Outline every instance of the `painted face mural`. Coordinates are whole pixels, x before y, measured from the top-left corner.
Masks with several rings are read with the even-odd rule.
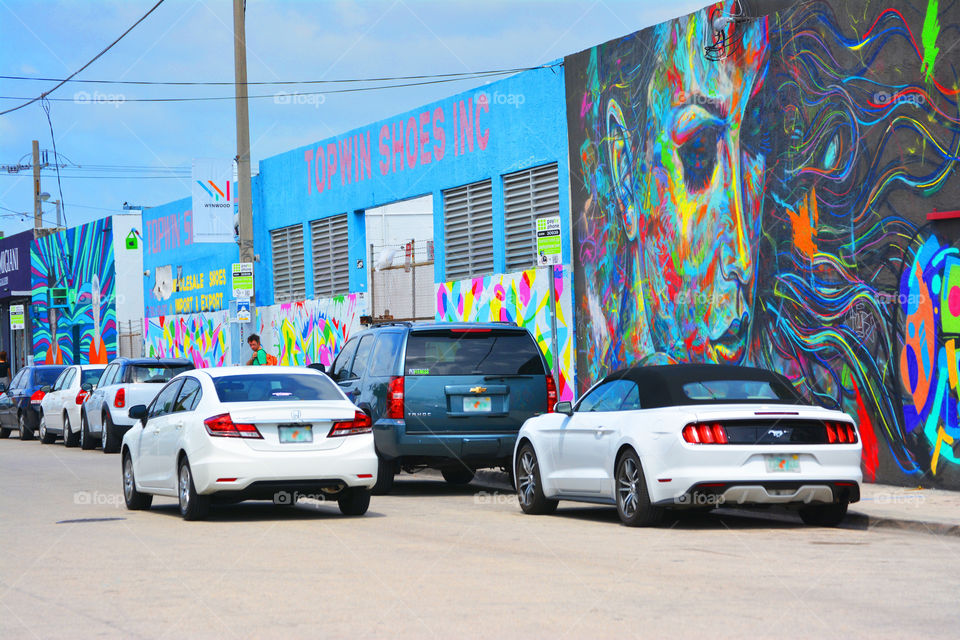
[[[641,170],[649,175],[638,191],[640,208],[644,214],[638,240],[642,253],[643,294],[648,308],[654,347],[671,359],[737,363],[745,356],[753,295],[756,239],[762,202],[765,159],[757,105],[751,105],[751,98],[762,86],[767,44],[763,21],[748,26],[736,51],[717,63],[703,56],[703,46],[712,30],[708,30],[709,20],[695,19],[671,22],[656,33],[656,50],[661,57],[650,80],[646,96],[647,112],[641,135]]]
[[[691,360],[751,364],[784,373],[809,400],[856,416],[863,444],[865,479],[901,483],[927,482],[960,489],[960,260],[958,223],[927,220],[929,212],[955,210],[960,190],[959,78],[943,52],[960,19],[960,7],[931,0],[894,0],[854,3],[828,0],[798,3],[792,11],[757,22],[737,35],[740,51],[714,64],[702,56],[710,12],[729,8],[723,5],[598,46],[565,59],[572,166],[581,179],[572,181],[580,385],[584,388],[614,368],[638,363]]]

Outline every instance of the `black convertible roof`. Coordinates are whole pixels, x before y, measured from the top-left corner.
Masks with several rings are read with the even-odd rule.
[[[742,399],[728,401],[716,399],[702,400],[690,398],[683,390],[683,385],[691,382],[715,380],[768,381],[780,399],[763,400],[764,404],[786,403],[791,404],[804,404],[803,400],[797,395],[789,381],[782,375],[759,368],[731,365],[701,364],[676,364],[672,365],[640,366],[623,368],[605,376],[604,381],[627,379],[636,382],[639,389],[641,403],[644,408],[705,404],[721,404],[725,402],[743,403]]]

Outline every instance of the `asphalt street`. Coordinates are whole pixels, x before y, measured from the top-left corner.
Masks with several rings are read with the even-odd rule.
[[[208,522],[182,522],[172,500],[156,499],[150,512],[128,512],[123,505],[119,456],[10,439],[0,444],[0,638],[386,638],[775,637],[885,638],[953,635],[956,629],[956,595],[960,590],[960,538],[880,529],[816,529],[795,521],[728,512],[678,518],[654,530],[621,527],[613,508],[561,504],[556,516],[525,517],[505,485],[476,481],[468,488],[451,488],[436,476],[400,476],[394,494],[374,498],[366,517],[344,518],[333,504],[306,502],[292,508],[254,502],[214,509]]]

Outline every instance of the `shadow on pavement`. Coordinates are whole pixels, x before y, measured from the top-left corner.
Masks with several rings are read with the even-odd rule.
[[[215,522],[301,521],[314,520],[361,520],[365,518],[373,518],[384,517],[384,514],[370,510],[363,516],[346,516],[341,513],[335,500],[325,504],[299,503],[295,506],[277,505],[267,501],[249,501],[233,504],[213,504],[206,521]],[[157,505],[151,508],[150,512],[180,519],[178,504],[173,504]]]

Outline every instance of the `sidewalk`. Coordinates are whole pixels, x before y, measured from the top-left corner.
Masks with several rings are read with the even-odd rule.
[[[943,490],[910,488],[878,484],[864,483],[861,487],[861,500],[851,505],[844,525],[891,528],[943,535],[960,535],[960,492]]]

